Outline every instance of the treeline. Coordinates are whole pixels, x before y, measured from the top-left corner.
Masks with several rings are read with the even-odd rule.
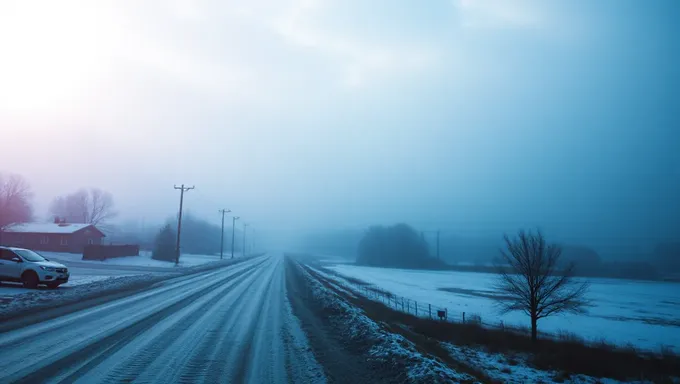
[[[182,219],[181,248],[182,253],[210,255],[216,255],[220,253],[221,237],[221,226],[200,218],[190,213],[185,213]],[[174,259],[176,240],[177,219],[173,217],[166,219],[164,224],[145,229],[139,229],[132,226],[122,226],[108,237],[107,241],[118,244],[139,244],[142,249],[149,250],[156,250],[161,242],[163,247],[171,247],[172,261]],[[231,251],[232,231],[232,226],[225,226],[224,233],[224,253],[229,255]],[[242,231],[236,228],[234,245],[235,251],[242,252]]]
[[[450,269],[475,272],[495,272],[494,262],[503,246],[501,236],[497,239],[487,238],[470,238],[444,233],[440,239],[441,260],[434,257],[436,253],[436,241],[430,232],[428,238],[405,223],[391,226],[374,226],[363,232],[351,230],[316,232],[304,238],[302,250],[314,254],[350,257],[355,256],[358,264],[374,266],[409,268]],[[657,280],[680,280],[680,242],[659,243],[651,252],[636,259],[605,259],[591,247],[581,245],[561,244],[562,254],[560,261],[563,268],[574,263],[576,275],[587,277],[602,277]]]
[[[47,213],[51,217],[67,223],[84,223],[106,227],[117,214],[115,210],[113,197],[110,193],[98,188],[81,188],[70,194],[54,197]],[[6,174],[0,173],[0,231],[10,226],[23,223],[31,222],[35,220],[33,204],[33,191],[31,186],[23,176],[15,174]]]
[[[432,269],[445,268],[446,264],[430,255],[428,244],[422,235],[406,224],[399,224],[391,226],[374,226],[368,229],[359,243],[356,262],[361,265],[421,269]]]

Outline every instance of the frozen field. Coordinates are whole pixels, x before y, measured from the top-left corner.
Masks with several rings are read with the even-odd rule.
[[[560,331],[572,332],[590,340],[604,339],[619,344],[632,343],[639,347],[656,350],[662,345],[673,347],[676,351],[680,351],[680,284],[612,279],[589,279],[591,286],[588,297],[593,302],[586,315],[567,314],[539,320],[539,331],[554,333]],[[426,271],[376,268],[337,264],[330,268],[344,275],[358,278],[398,295],[420,302],[448,308],[450,317],[462,317],[462,313],[481,315],[484,323],[498,323],[502,320],[507,324],[529,326],[529,319],[520,312],[501,315],[492,297],[495,293],[492,288],[495,276],[490,274],[452,271]]]

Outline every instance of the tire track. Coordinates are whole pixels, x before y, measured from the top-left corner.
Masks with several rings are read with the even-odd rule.
[[[240,378],[238,373],[246,364],[246,359],[249,358],[249,347],[248,342],[252,340],[252,334],[255,329],[256,321],[253,321],[261,310],[265,303],[266,294],[271,287],[270,282],[276,269],[272,268],[263,278],[259,285],[255,290],[251,292],[251,297],[257,300],[247,301],[242,311],[237,314],[231,314],[234,319],[228,332],[223,335],[218,342],[219,346],[215,354],[212,358],[213,362],[208,369],[208,373],[206,381],[210,383],[225,382],[225,377],[230,377],[230,382],[243,382],[243,373]],[[238,321],[243,321],[244,318],[248,320],[246,328],[241,326]],[[227,369],[232,371],[227,375]],[[217,355],[222,357],[216,360]]]
[[[82,345],[77,350],[40,367],[30,366],[6,378],[6,382],[27,383],[41,382],[46,378],[58,376],[71,367],[78,366],[80,362],[90,360],[88,366],[95,365],[103,360],[101,357],[92,360],[90,356],[105,356],[100,353],[106,351],[107,355],[115,352],[150,328],[164,318],[186,306],[217,286],[237,277],[237,275],[230,275],[206,285],[175,302],[134,321],[123,328],[117,330],[98,340],[90,340]],[[264,261],[247,268],[243,273],[256,270]]]
[[[190,313],[176,313],[178,318],[174,319],[170,316],[161,322],[171,322],[161,330],[150,329],[147,333],[155,331],[155,335],[140,335],[145,344],[142,348],[135,348],[131,345],[126,347],[137,350],[131,354],[126,359],[113,368],[103,381],[105,383],[136,382],[143,383],[147,381],[143,377],[145,371],[154,372],[153,365],[159,362],[163,352],[169,349],[179,341],[180,336],[185,334],[194,324],[199,323],[202,318],[209,314],[206,309],[216,306],[222,298],[222,294],[238,285],[249,277],[254,275],[257,270],[253,269],[233,280],[231,284],[202,297],[196,302],[181,311]],[[154,328],[162,327],[166,324],[158,323]],[[115,355],[110,358],[115,360]]]
[[[162,294],[170,294],[176,291],[180,291],[184,288],[188,287],[195,283],[225,272],[222,269],[203,275],[174,278],[159,284],[158,288],[132,296],[123,298],[110,303],[103,304],[89,309],[76,312],[54,320],[48,321],[42,324],[25,329],[20,329],[7,333],[10,335],[0,338],[0,349],[11,349],[31,342],[38,339],[42,339],[46,333],[51,333],[64,330],[68,331],[72,331],[73,325],[77,323],[85,323],[91,318],[101,319],[106,318],[108,314],[117,312],[120,308],[136,305],[148,298]],[[227,271],[235,273],[246,270],[253,265],[243,264]]]

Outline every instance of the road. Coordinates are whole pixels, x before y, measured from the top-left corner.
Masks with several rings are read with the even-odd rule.
[[[199,383],[244,382],[257,383],[324,382],[323,373],[310,352],[296,318],[292,314],[286,298],[283,259],[280,255],[256,259],[195,275],[184,276],[166,280],[154,287],[107,303],[0,334],[0,382],[80,382]]]

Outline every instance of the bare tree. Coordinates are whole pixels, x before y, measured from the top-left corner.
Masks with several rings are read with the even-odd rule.
[[[32,195],[31,189],[26,179],[19,175],[11,175],[4,177],[0,174],[0,231],[13,224],[18,223],[27,222],[31,220],[33,215],[33,211],[30,202]]]
[[[523,311],[531,318],[532,340],[537,341],[537,322],[541,319],[558,313],[569,312],[579,313],[583,312],[587,302],[584,298],[589,286],[587,282],[577,282],[573,280],[574,264],[570,264],[561,270],[559,262],[561,254],[561,247],[555,244],[547,245],[543,234],[539,231],[535,234],[531,232],[520,231],[517,237],[512,239],[506,235],[505,239],[507,250],[501,250],[501,259],[497,264],[499,277],[495,288],[505,295],[497,299],[504,312]]]
[[[117,214],[114,210],[114,206],[113,197],[110,193],[96,188],[90,190],[89,198],[88,223],[95,225],[102,224],[115,217]]]
[[[96,225],[103,225],[109,220],[116,216],[112,194],[97,188],[93,188],[89,190],[82,189],[72,194],[55,198],[50,205],[50,213],[64,219],[68,222],[77,223],[84,223]]]

